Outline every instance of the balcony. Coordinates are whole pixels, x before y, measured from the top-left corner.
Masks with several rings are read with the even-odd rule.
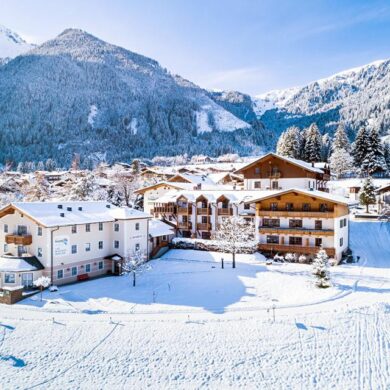
[[[24,245],[31,245],[32,243],[32,235],[28,234],[23,235],[13,234],[9,234],[5,236],[5,240],[7,244]]]
[[[200,215],[207,215],[211,214],[211,210],[208,208],[197,208],[197,214]]]
[[[272,179],[280,179],[282,177],[281,172],[272,172],[271,174],[270,172],[269,178]]]
[[[304,211],[299,211],[277,210],[265,209],[257,211],[257,216],[264,217],[270,216],[275,217],[286,217],[309,218],[334,218],[334,214],[333,210],[323,211],[316,210]]]
[[[197,230],[211,230],[211,224],[209,223],[197,223]]]
[[[177,213],[180,214],[192,214],[192,207],[177,207]]]
[[[219,208],[217,209],[218,215],[225,216],[232,216],[233,214],[233,209],[229,207],[230,208]]]
[[[179,229],[190,230],[192,229],[192,223],[190,222],[180,222],[179,221],[178,226]]]
[[[317,254],[321,247],[311,246],[290,245],[272,244],[259,244],[258,248],[261,251],[267,251],[267,252],[271,251],[274,253],[280,252],[283,253],[294,253],[313,254]],[[327,255],[332,257],[335,256],[335,248],[322,248],[326,251]]]
[[[328,229],[313,229],[293,227],[259,226],[259,233],[266,234],[272,233],[273,234],[288,234],[305,235],[326,236],[334,236],[334,230]]]
[[[164,213],[172,214],[176,213],[176,207],[174,206],[170,206],[166,205],[168,206],[156,206],[152,209],[152,213],[154,214],[158,213],[159,214],[166,214]]]

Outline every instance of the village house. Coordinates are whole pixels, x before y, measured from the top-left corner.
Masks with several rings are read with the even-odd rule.
[[[343,252],[347,250],[349,242],[349,229],[348,218],[350,201],[345,198],[329,194],[321,191],[301,189],[296,188],[271,193],[249,200],[250,205],[255,204],[256,210],[256,235],[260,251],[269,255],[292,253],[312,257],[323,247],[329,256],[337,261],[341,260]]]
[[[282,190],[294,187],[313,190],[327,191],[326,185],[330,178],[330,171],[326,168],[320,168],[304,161],[299,160],[278,155],[274,153],[268,153],[236,171],[235,174],[242,174],[244,177],[244,190]]]
[[[0,210],[0,247],[3,253],[0,257],[0,287],[21,285],[27,288],[32,287],[34,280],[43,275],[50,277],[53,283],[58,285],[110,273],[117,274],[120,270],[120,263],[125,256],[130,256],[139,251],[146,257],[162,242],[169,242],[173,235],[168,226],[159,221],[159,226],[150,228],[149,223],[152,218],[149,214],[126,207],[120,208],[102,201],[77,201],[71,202],[16,202],[4,207]]]

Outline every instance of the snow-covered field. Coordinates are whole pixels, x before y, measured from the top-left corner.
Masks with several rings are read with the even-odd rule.
[[[237,269],[232,269],[229,255],[225,255],[225,270],[220,267],[221,254],[197,251],[171,250],[162,259],[151,262],[151,269],[138,277],[138,286],[132,288],[128,277],[111,277],[60,288],[58,293],[44,293],[44,302],[40,302],[38,295],[13,306],[0,306],[0,381],[2,389],[66,389],[193,388],[205,388],[348,389],[390,389],[390,224],[370,222],[351,222],[351,245],[355,255],[361,255],[360,263],[332,268],[333,288],[320,290],[313,287],[310,266],[296,264],[266,265],[262,256],[243,255],[238,257]]]

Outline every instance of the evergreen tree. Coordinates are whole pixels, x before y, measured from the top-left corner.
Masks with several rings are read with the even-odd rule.
[[[338,149],[343,149],[348,152],[350,152],[350,143],[348,139],[348,137],[345,131],[344,124],[340,123],[335,133],[333,140],[332,147],[332,151],[334,151]]]
[[[318,252],[313,262],[313,274],[316,279],[315,283],[317,287],[322,288],[326,288],[331,286],[328,256],[325,250],[321,248]]]
[[[45,169],[44,163],[41,161],[39,161],[37,165],[37,170],[40,171],[44,171]]]
[[[384,155],[383,147],[378,133],[376,129],[372,129],[369,134],[368,141],[368,152],[363,160],[361,165],[361,169],[371,175],[378,173],[382,173],[387,171],[387,166],[386,161]]]
[[[56,168],[56,162],[52,159],[48,158],[50,159],[47,159],[45,164],[47,172],[48,171],[54,171]]]
[[[295,158],[300,158],[300,130],[296,127],[290,127],[280,135],[277,145],[277,154],[288,157]]]
[[[368,209],[369,205],[377,203],[376,202],[376,197],[375,188],[372,181],[371,177],[368,177],[365,181],[363,185],[359,194],[359,199],[361,204],[366,206],[366,210],[367,214],[370,210]]]
[[[387,168],[387,170],[390,174],[390,144],[386,142],[383,145],[383,149],[384,157],[386,162]]]
[[[308,162],[317,162],[321,161],[321,154],[322,144],[321,135],[317,125],[314,122],[305,132],[305,144],[303,152],[304,154],[304,160]]]
[[[354,143],[352,147],[352,154],[354,159],[354,163],[357,168],[361,167],[362,164],[368,152],[369,140],[369,134],[368,130],[364,127],[362,127],[358,132]]]
[[[325,162],[326,162],[329,160],[329,156],[331,151],[331,141],[330,137],[328,133],[327,133],[322,136],[322,141],[321,160]]]
[[[346,151],[343,149],[335,149],[332,154],[329,160],[331,171],[338,178],[344,173],[351,170],[353,167],[353,159],[351,155]]]

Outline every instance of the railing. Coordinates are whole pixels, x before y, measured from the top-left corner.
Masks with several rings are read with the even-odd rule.
[[[192,223],[190,222],[182,222],[178,223],[178,225],[179,230],[180,229],[184,229],[188,230],[192,229]]]
[[[24,245],[28,245],[32,244],[32,235],[28,234],[23,235],[13,234],[8,234],[7,236],[6,234],[5,240],[7,244]]]
[[[288,234],[295,234],[308,235],[329,236],[333,236],[334,234],[334,230],[328,229],[314,229],[294,227],[281,227],[263,226],[259,226],[259,232],[261,233],[265,233]]]
[[[197,223],[197,230],[211,230],[211,224],[207,223]]]
[[[192,207],[177,207],[177,213],[180,214],[192,214]]]
[[[176,207],[174,206],[155,206],[152,211],[152,213],[176,213]]]
[[[269,177],[269,178],[273,179],[277,179],[281,178],[281,172],[274,172],[270,174]]]
[[[218,215],[226,215],[230,216],[233,215],[233,209],[231,208],[220,208],[216,209],[218,210]]]
[[[259,250],[265,251],[280,252],[302,253],[309,254],[317,254],[321,247],[313,246],[288,245],[274,244],[258,244]],[[329,256],[335,256],[335,248],[323,248]]]
[[[266,209],[267,210],[262,209],[257,211],[258,216],[290,217],[311,218],[333,218],[334,216],[333,210],[321,211],[317,210],[303,211],[295,211],[279,210],[281,209],[276,210]]]
[[[211,214],[211,210],[208,208],[197,208],[197,214],[200,215],[207,215]]]

